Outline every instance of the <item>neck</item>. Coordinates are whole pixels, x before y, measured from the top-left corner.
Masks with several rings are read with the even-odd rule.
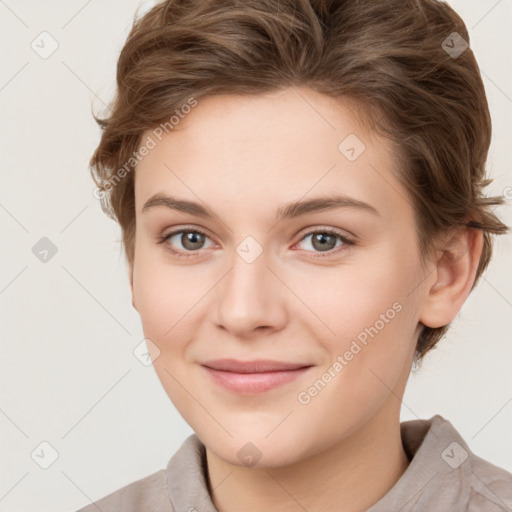
[[[233,512],[241,510],[245,512],[275,511],[288,512],[300,510],[330,512],[342,510],[346,512],[360,512],[372,506],[390,490],[408,467],[409,462],[403,448],[400,433],[399,410],[390,415],[389,411],[381,410],[356,432],[335,445],[309,458],[287,466],[267,469],[239,467],[226,462],[207,449],[208,482],[218,482],[209,489],[214,504],[219,512]]]

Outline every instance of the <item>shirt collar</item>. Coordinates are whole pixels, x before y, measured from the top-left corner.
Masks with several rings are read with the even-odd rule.
[[[405,512],[412,510],[449,510],[453,512],[465,512],[470,493],[470,476],[471,470],[470,463],[464,464],[470,453],[470,449],[451,423],[438,414],[427,420],[412,420],[401,423],[401,436],[404,449],[410,460],[409,466],[392,488],[375,504],[366,512],[387,512],[391,510]]]
[[[464,504],[468,501],[470,490],[469,483],[470,464],[463,464],[471,451],[453,425],[438,414],[427,420],[414,420],[402,422],[400,426],[402,442],[405,451],[411,462],[401,477],[391,489],[366,512],[387,512],[391,510],[405,512],[414,509],[434,510],[437,504],[452,512],[465,512]],[[211,500],[207,485],[206,452],[204,446],[196,434],[191,434],[167,464],[167,483],[171,500],[175,512],[218,512]]]

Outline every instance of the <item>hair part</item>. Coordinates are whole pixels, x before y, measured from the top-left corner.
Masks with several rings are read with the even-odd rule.
[[[431,254],[436,236],[460,225],[483,231],[484,245],[473,287],[488,265],[492,254],[492,235],[504,233],[509,229],[493,213],[494,207],[503,203],[503,196],[485,197],[483,189],[492,181],[486,178],[486,161],[491,139],[491,120],[484,87],[476,60],[470,47],[455,58],[443,49],[442,43],[455,32],[469,44],[469,34],[462,19],[444,2],[433,0],[280,0],[165,0],[141,17],[136,16],[117,64],[117,90],[106,118],[94,117],[102,131],[101,139],[90,161],[91,173],[99,189],[102,209],[121,225],[123,246],[129,266],[133,268],[136,221],[134,185],[135,158],[144,132],[169,121],[170,116],[193,98],[227,94],[257,95],[289,87],[308,87],[317,92],[357,105],[360,117],[372,130],[394,142],[399,154],[397,174],[409,193],[414,207],[421,255]],[[416,345],[415,364],[419,363],[448,330],[449,325],[439,328],[423,327]],[[122,168],[129,169],[114,186],[111,180]]]

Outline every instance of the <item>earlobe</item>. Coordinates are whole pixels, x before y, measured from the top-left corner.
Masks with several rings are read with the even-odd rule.
[[[423,303],[420,318],[421,323],[432,328],[443,327],[453,321],[471,291],[475,278],[483,247],[483,235],[480,230],[465,227],[453,233],[441,250],[433,271],[436,277],[435,283],[429,289]]]

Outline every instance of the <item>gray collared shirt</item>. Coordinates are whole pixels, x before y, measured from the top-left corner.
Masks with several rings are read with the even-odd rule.
[[[388,493],[366,512],[449,512],[512,512],[512,474],[488,462],[472,453],[468,446],[450,422],[438,415],[428,420],[414,420],[401,423],[401,436],[403,445],[410,462],[408,468]],[[129,484],[78,511],[79,512],[218,512],[211,500],[207,485],[206,472],[205,447],[194,433],[187,438],[170,460],[166,469],[162,469],[144,478]]]

